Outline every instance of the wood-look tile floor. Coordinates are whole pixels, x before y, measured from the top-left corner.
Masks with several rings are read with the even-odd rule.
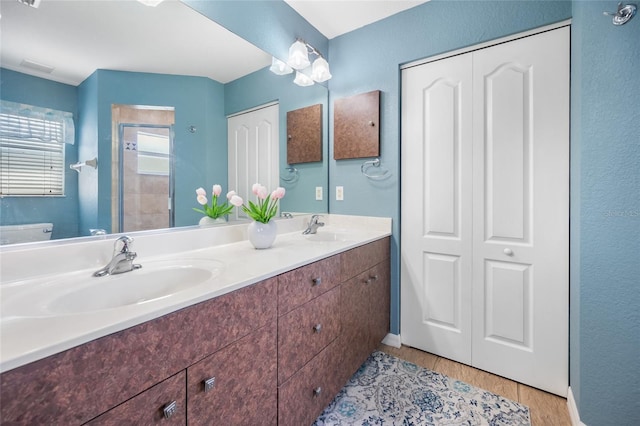
[[[426,352],[406,346],[399,348],[384,345],[380,345],[379,350],[399,358],[486,390],[521,403],[529,407],[532,426],[571,426],[571,422],[566,399],[490,373]]]

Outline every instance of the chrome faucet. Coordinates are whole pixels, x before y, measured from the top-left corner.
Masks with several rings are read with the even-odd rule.
[[[303,232],[304,235],[312,234],[316,234],[317,232],[317,228],[325,225],[324,222],[319,222],[319,218],[323,216],[315,214],[313,215],[312,215],[308,224],[308,226]]]
[[[122,236],[117,239],[114,244],[114,252],[111,261],[104,267],[97,271],[92,275],[95,277],[101,277],[107,275],[119,274],[143,267],[139,264],[133,264],[133,260],[137,257],[137,253],[130,250],[130,246],[133,242],[133,238],[126,236]],[[122,248],[118,250],[119,243],[122,243]]]

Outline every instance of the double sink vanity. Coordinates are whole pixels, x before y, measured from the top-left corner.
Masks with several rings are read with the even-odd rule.
[[[0,358],[1,424],[148,424],[303,425],[312,423],[388,332],[390,297],[389,249],[392,220],[385,218],[327,215],[321,219],[327,224],[315,234],[302,235],[310,215],[278,220],[278,235],[272,249],[255,250],[246,239],[246,224],[136,234],[132,247],[142,268],[115,275],[91,276],[111,260],[115,238],[107,237],[2,249],[1,256]]]

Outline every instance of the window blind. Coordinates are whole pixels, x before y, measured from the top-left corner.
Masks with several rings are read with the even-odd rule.
[[[0,115],[0,195],[64,195],[64,146],[65,124],[63,120],[57,119],[52,113],[51,118],[32,117],[27,114],[8,113],[3,111]]]

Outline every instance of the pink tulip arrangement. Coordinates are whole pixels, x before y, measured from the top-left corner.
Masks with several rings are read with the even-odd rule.
[[[279,187],[269,194],[267,189],[262,184],[257,183],[252,186],[252,192],[257,198],[257,204],[250,201],[246,207],[243,203],[241,207],[244,212],[255,221],[263,223],[267,223],[276,215],[278,207],[278,201],[284,197],[285,193],[285,188]]]
[[[227,199],[223,204],[218,204],[218,198],[222,192],[222,186],[215,184],[212,189],[212,194],[211,205],[209,205],[205,190],[199,187],[196,191],[198,203],[204,207],[201,209],[193,208],[194,210],[214,219],[220,218],[229,214],[233,208],[242,206],[243,202],[242,198],[237,195],[234,190],[227,193]]]

